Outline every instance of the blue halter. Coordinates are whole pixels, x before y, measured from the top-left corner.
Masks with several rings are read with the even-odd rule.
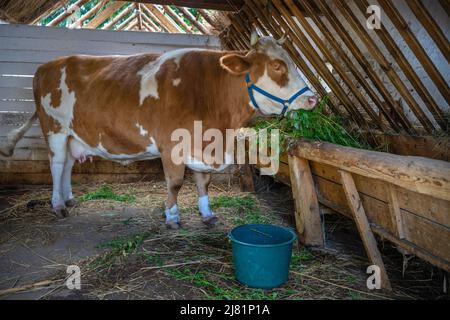
[[[288,109],[290,104],[295,101],[298,97],[302,95],[306,92],[312,90],[306,86],[293,95],[292,97],[286,100],[273,95],[255,85],[250,79],[250,75],[247,73],[245,77],[248,93],[251,101],[253,105],[256,109],[260,109],[254,97],[253,90],[254,90],[274,101],[278,102],[283,105],[283,108],[281,114],[283,117]]]

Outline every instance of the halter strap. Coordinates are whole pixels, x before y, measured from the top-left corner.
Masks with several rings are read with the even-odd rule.
[[[249,97],[255,109],[260,109],[260,108],[255,99],[253,91],[256,91],[266,97],[283,105],[283,109],[282,110],[281,115],[284,115],[288,109],[291,103],[295,101],[298,97],[311,90],[308,86],[306,86],[297,92],[292,96],[288,99],[283,99],[272,94],[257,86],[252,82],[251,83],[249,72],[245,76]]]

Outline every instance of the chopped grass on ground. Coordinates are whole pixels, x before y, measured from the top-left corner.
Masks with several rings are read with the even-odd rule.
[[[109,185],[104,185],[94,191],[89,192],[83,195],[79,198],[81,202],[85,202],[86,201],[103,199],[106,200],[112,200],[121,202],[132,203],[136,201],[136,197],[135,196],[130,194],[120,195],[114,192],[111,186]]]
[[[223,208],[230,208],[236,210],[236,217],[233,222],[237,225],[248,224],[260,224],[270,223],[271,221],[268,215],[263,214],[255,198],[249,195],[243,196],[220,196],[212,199],[211,204],[212,209]]]

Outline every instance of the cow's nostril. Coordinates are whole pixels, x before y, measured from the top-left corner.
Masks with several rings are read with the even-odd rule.
[[[308,104],[312,107],[314,107],[317,103],[318,101],[316,97],[309,97],[308,100]]]

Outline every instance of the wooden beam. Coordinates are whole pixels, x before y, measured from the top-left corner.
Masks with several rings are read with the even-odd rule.
[[[381,28],[374,30],[397,63],[412,85],[426,105],[428,109],[440,127],[445,131],[448,129],[448,124],[442,111],[426,88],[410,63],[401,50],[398,45],[398,41],[395,41],[386,29],[382,23]],[[369,5],[368,0],[362,0],[355,2],[362,14],[364,14],[366,9]]]
[[[391,1],[381,0],[379,2],[389,19],[397,29],[400,34],[423,67],[433,82],[446,100],[448,103],[450,100],[450,90],[448,84],[443,77],[411,30],[409,26],[402,16],[392,3]]]
[[[392,184],[412,191],[429,195],[433,197],[445,200],[450,200],[450,163],[445,161],[435,160],[419,157],[394,155],[389,153],[385,153],[340,146],[324,142],[317,142],[306,139],[299,139],[295,146],[291,149],[290,154],[313,161],[315,161],[333,166],[343,170],[371,178],[382,180]]]
[[[380,270],[381,286],[383,289],[392,290],[390,282],[380,253],[378,249],[376,240],[373,234],[361,200],[353,179],[350,173],[340,170],[339,172],[341,177],[342,185],[356,224],[371,264],[378,266]]]
[[[366,73],[372,82],[374,87],[378,90],[396,116],[399,122],[406,131],[411,133],[414,130],[409,121],[400,110],[396,102],[380,77],[377,71],[375,71],[365,56],[357,46],[354,40],[346,30],[340,20],[326,2],[327,1],[317,0],[316,4],[324,14],[330,24],[347,47],[353,56],[349,58],[357,61],[360,66]],[[327,41],[332,45],[339,47],[339,43],[337,39],[323,23],[321,19],[313,14],[313,10],[309,3],[306,0],[303,4],[307,12],[316,24],[324,26],[321,28],[323,33],[331,39]]]
[[[389,200],[389,210],[391,215],[392,223],[395,229],[397,237],[400,239],[404,239],[406,238],[404,225],[403,222],[402,212],[401,212],[398,199],[397,191],[396,187],[389,183],[389,187],[387,191],[387,195]]]
[[[238,11],[244,4],[246,0],[130,0],[133,2],[137,2],[149,4],[169,5],[173,5],[177,6],[195,8],[208,9],[226,11]]]
[[[383,53],[378,47],[374,40],[370,36],[366,29],[362,25],[346,2],[346,0],[333,0],[339,5],[338,8],[352,28],[356,33],[368,49],[372,56],[378,63],[389,78],[392,83],[413,112],[426,131],[430,133],[435,129],[433,124],[422,109],[418,104],[407,87],[404,82],[394,70],[389,62]]]
[[[170,6],[164,5],[163,7],[165,11],[178,25],[182,27],[186,33],[193,33],[190,27],[179,17],[177,13],[170,8]]]
[[[116,27],[116,30],[121,30],[126,26],[135,18],[136,18],[136,16],[134,12],[133,14],[132,14],[125,20]]]
[[[419,0],[410,0],[406,2],[416,17],[423,26],[434,41],[446,59],[450,64],[450,44],[439,25],[436,22],[428,11],[423,3]]]
[[[127,25],[122,29],[128,31],[134,29],[132,28],[138,27],[138,19],[136,15],[135,19],[134,19]]]
[[[175,33],[181,33],[182,29],[174,22],[166,17],[164,14],[157,6],[149,4],[144,4],[143,6],[144,10],[148,15],[152,14],[155,18],[168,32]]]
[[[69,28],[73,28],[82,27],[85,20],[86,20],[99,11],[105,4],[102,0],[95,5],[87,12],[76,21],[67,27]]]
[[[89,0],[79,0],[73,4],[56,17],[45,26],[56,26],[60,24],[61,22],[74,13],[77,9],[85,4]]]
[[[141,5],[139,2],[137,5],[137,12],[138,26],[139,30],[142,30],[142,14]]]
[[[323,232],[319,206],[312,176],[308,161],[305,159],[293,156],[289,156],[289,163],[292,191],[295,202],[295,215],[296,227],[299,234],[299,238],[302,243],[309,246],[319,246],[323,247],[324,243]]]
[[[319,57],[305,36],[300,39],[301,34],[296,34],[296,32],[291,32],[289,27],[275,7],[272,10],[272,18],[285,30],[280,34],[290,34],[290,37],[297,47],[327,84],[343,105],[352,119],[363,128],[369,128],[366,120],[359,112],[352,101],[349,98],[347,93],[343,89],[339,83],[334,77],[331,72],[326,66],[325,62]],[[254,0],[255,6],[258,1]]]
[[[151,27],[151,30],[156,31],[164,31],[162,26],[158,26],[152,19],[152,18],[159,22],[159,20],[155,19],[153,15],[149,15],[147,10],[144,5],[141,6],[142,12],[142,16],[143,22],[144,22]]]
[[[287,51],[290,53],[291,57],[294,61],[299,67],[302,72],[313,86],[316,91],[323,97],[327,94],[321,84],[318,80],[316,76],[311,69],[302,58],[298,51],[293,47],[293,45],[287,42],[285,45],[287,46]],[[253,17],[252,21],[266,34],[264,35],[269,35],[266,29],[273,35],[276,37],[281,37],[283,33],[274,28],[264,16],[260,16],[255,7],[255,5],[251,5],[249,1],[249,4],[243,7],[243,11],[246,12],[249,17]],[[337,108],[331,100],[330,101],[329,106],[336,114],[340,114]]]
[[[102,29],[109,29],[113,26],[124,17],[128,14],[132,12],[135,9],[134,4],[131,5],[122,11],[109,22],[102,27]]]
[[[305,27],[312,33],[308,33],[327,60],[332,63],[333,66],[337,73],[353,94],[367,114],[371,118],[373,122],[379,129],[384,130],[383,126],[377,115],[367,102],[365,98],[343,69],[341,69],[341,65],[337,62],[318,36],[317,36],[312,28],[309,28],[309,25],[306,20],[306,17],[302,16],[300,9],[296,12],[298,15],[297,17],[299,21],[301,20],[303,27]],[[291,14],[284,5],[283,2],[278,0],[279,1],[274,1],[275,9],[280,11],[287,23],[289,28],[293,31],[291,38],[300,38],[302,42],[306,45],[307,51],[304,53],[308,58],[310,54],[312,55],[317,55],[313,47],[310,43],[310,41],[291,16]],[[330,76],[334,79],[332,73]],[[329,69],[325,65],[325,69]],[[292,1],[289,2],[293,5]]]
[[[84,24],[83,28],[94,29],[98,27],[100,25],[113,14],[113,13],[126,4],[126,2],[124,1],[115,1],[108,6],[101,12],[85,25]]]
[[[209,34],[208,30],[193,16],[189,10],[183,7],[177,7],[182,13],[186,19],[188,19],[191,23],[193,25],[203,34]]]

